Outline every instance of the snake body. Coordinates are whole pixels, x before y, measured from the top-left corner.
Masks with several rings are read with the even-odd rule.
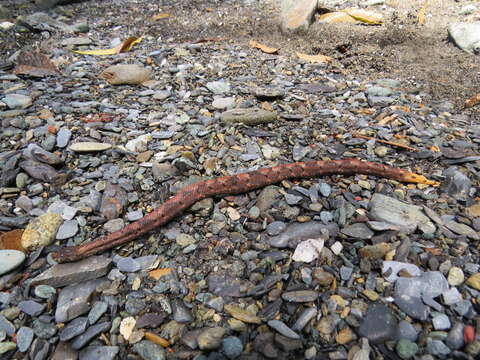
[[[401,182],[420,183],[431,185],[437,185],[437,183],[414,173],[394,167],[387,166],[383,164],[352,159],[340,160],[314,161],[290,163],[229,176],[224,176],[198,182],[181,189],[177,194],[169,199],[158,208],[149,214],[117,231],[85,244],[67,247],[53,253],[53,259],[58,262],[65,262],[74,261],[112,248],[132,240],[168,222],[197,202],[206,198],[238,194],[247,192],[280,182],[289,179],[310,178],[328,175],[351,175],[358,174],[371,175],[396,180]]]

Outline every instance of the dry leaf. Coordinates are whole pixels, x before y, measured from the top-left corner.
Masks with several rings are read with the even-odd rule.
[[[377,25],[383,23],[383,18],[381,14],[374,12],[361,9],[347,9],[340,11],[327,13],[319,16],[319,21],[325,23],[361,23],[371,25]]]
[[[317,54],[319,55],[309,55],[297,52],[296,54],[300,59],[314,63],[330,63],[334,60],[330,57],[325,55]]]
[[[467,108],[470,108],[474,106],[475,106],[480,103],[480,93],[478,93],[467,100],[464,105],[466,109]]]
[[[10,231],[4,233],[0,235],[0,249],[7,250],[14,250],[25,251],[25,249],[22,245],[21,240],[23,234],[23,230],[21,229],[18,229]]]
[[[162,268],[160,269],[156,269],[149,272],[149,276],[155,279],[155,280],[159,280],[162,277],[171,273],[172,272],[172,268]]]
[[[349,13],[338,11],[340,12],[334,12],[323,14],[318,17],[319,21],[319,22],[326,23],[359,23],[354,18],[349,15],[347,14]]]
[[[279,49],[277,48],[268,47],[268,46],[261,44],[253,40],[252,39],[249,43],[249,44],[252,48],[256,48],[261,50],[263,52],[268,54],[272,54],[277,53]]]
[[[170,14],[168,13],[161,13],[152,17],[152,20],[157,21],[155,20],[159,20],[170,17]]]
[[[428,4],[428,0],[425,0],[425,2],[423,6],[421,8],[418,13],[418,22],[420,25],[424,25],[426,16],[426,11]]]
[[[48,57],[40,53],[36,52],[31,52],[23,51],[18,54],[16,61],[17,64],[13,72],[18,75],[27,75],[35,77],[43,77],[51,75],[58,75],[59,72],[56,66],[50,61]]]
[[[382,24],[383,20],[383,18],[381,14],[361,9],[347,9],[343,11],[359,22],[370,25],[377,25]]]
[[[149,332],[145,332],[145,335],[144,335],[146,339],[151,341],[165,348],[166,348],[170,346],[170,343],[165,339],[153,333]]]
[[[142,40],[142,37],[139,38],[135,37],[130,37],[127,39],[122,43],[118,46],[114,48],[105,49],[83,50],[85,51],[79,50],[74,50],[73,52],[80,54],[87,55],[113,55],[130,51],[133,46],[138,43]]]

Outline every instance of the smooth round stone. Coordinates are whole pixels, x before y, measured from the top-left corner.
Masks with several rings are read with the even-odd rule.
[[[452,286],[458,286],[462,284],[465,278],[463,271],[460,268],[456,267],[451,267],[449,271],[447,281],[448,279],[448,283]]]
[[[217,109],[224,109],[233,108],[235,105],[235,99],[232,97],[228,97],[224,98],[217,98],[212,102],[212,106]]]
[[[20,251],[14,250],[0,250],[0,275],[7,273],[16,268],[24,262],[26,257],[24,253]]]
[[[69,148],[71,151],[83,153],[84,152],[95,152],[104,151],[109,149],[113,146],[110,144],[105,143],[89,142],[77,142],[79,143],[72,144]]]
[[[231,336],[233,337],[228,337],[222,340],[222,352],[230,359],[234,359],[238,357],[242,354],[243,350],[243,345],[241,341],[238,337],[235,337]]]
[[[39,285],[35,287],[34,292],[35,296],[36,296],[43,299],[49,299],[55,295],[56,293],[56,289],[51,286],[47,285]]]
[[[56,143],[57,147],[61,148],[65,148],[68,144],[71,138],[72,134],[70,130],[65,128],[63,128],[58,131],[56,139]]]
[[[122,272],[136,272],[140,270],[141,268],[139,263],[134,259],[130,257],[126,257],[121,259],[116,264],[118,269]]]
[[[397,342],[395,350],[401,359],[409,359],[411,358],[417,353],[418,349],[418,345],[415,343],[405,339],[402,339]]]

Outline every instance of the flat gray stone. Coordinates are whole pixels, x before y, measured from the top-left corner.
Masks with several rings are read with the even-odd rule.
[[[14,250],[0,250],[0,275],[5,274],[13,270],[19,266],[24,262],[26,257],[24,253],[20,251]]]
[[[80,351],[79,356],[79,360],[113,360],[117,358],[117,355],[121,349],[117,346],[89,346]]]
[[[400,228],[402,232],[409,234],[413,232],[418,228],[424,233],[434,233],[436,229],[435,225],[430,220],[422,211],[421,207],[407,204],[393,198],[381,194],[375,193],[371,199],[369,217],[373,220],[386,222],[394,225]]]
[[[90,309],[90,298],[95,289],[103,281],[100,279],[96,279],[67,286],[61,290],[58,299],[55,314],[55,320],[57,323],[69,321],[89,311]]]
[[[101,256],[92,256],[83,260],[73,263],[57,264],[36,277],[32,281],[32,285],[46,284],[55,287],[61,287],[72,284],[98,278],[105,275],[108,271],[111,265],[111,259]]]
[[[365,316],[362,320],[359,330],[359,335],[368,339],[370,343],[375,344],[382,343],[386,341],[395,339],[398,331],[398,324],[393,311],[381,303],[372,303],[369,307]]]
[[[355,224],[348,225],[341,229],[341,233],[348,236],[352,238],[366,240],[366,239],[370,239],[373,237],[374,233],[373,231],[369,229],[367,225],[364,223],[353,223]]]
[[[111,327],[111,322],[104,322],[99,324],[91,326],[83,334],[78,336],[73,340],[71,344],[73,349],[78,350],[85,346],[85,345],[98,335],[102,333],[103,332],[108,331]]]
[[[27,108],[32,105],[32,98],[28,96],[20,94],[9,94],[7,95],[1,99],[10,109],[23,109]]]
[[[19,351],[22,352],[26,352],[29,348],[32,342],[34,337],[34,333],[32,329],[31,328],[22,326],[18,331],[17,334],[17,346]]]
[[[301,241],[313,238],[314,239],[325,236],[324,235],[326,229],[330,237],[334,237],[339,233],[338,225],[334,223],[326,224],[316,221],[312,221],[304,223],[294,223],[289,225],[286,230],[270,239],[270,245],[279,248],[284,248],[288,246],[295,248],[297,244]]]

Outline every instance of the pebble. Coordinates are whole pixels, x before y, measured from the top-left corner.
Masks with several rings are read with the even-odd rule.
[[[379,303],[373,303],[368,308],[368,310],[360,325],[359,332],[360,336],[366,337],[370,343],[375,344],[382,343],[389,340],[392,340],[396,337],[398,329],[398,323],[392,311],[384,305]]]
[[[20,251],[14,250],[0,250],[0,275],[5,274],[15,269],[21,265],[25,261],[26,257],[24,253]]]
[[[50,245],[55,239],[56,234],[62,222],[62,219],[60,215],[53,213],[47,213],[38,217],[29,223],[25,229],[22,236],[21,242],[24,249],[31,251],[38,249],[40,247]]]
[[[18,303],[18,306],[22,312],[26,313],[28,315],[33,317],[37,316],[41,314],[45,308],[45,305],[36,302],[32,300],[25,300],[27,301],[22,301]]]
[[[104,322],[96,325],[91,326],[82,334],[78,336],[73,340],[71,344],[73,349],[77,350],[82,348],[98,335],[109,330],[111,326],[111,322]]]
[[[213,350],[219,348],[222,344],[222,339],[225,333],[226,333],[226,329],[222,327],[216,327],[212,328],[209,328],[202,331],[199,335],[197,341],[198,341],[198,345],[201,350]]]
[[[70,238],[74,236],[75,236],[79,229],[77,220],[67,220],[62,223],[57,232],[56,237],[57,240],[62,240]]]
[[[82,153],[95,152],[101,152],[109,149],[113,146],[110,144],[105,143],[89,142],[78,142],[71,145],[70,144],[69,150],[76,152]]]
[[[7,95],[1,99],[10,109],[25,109],[31,106],[32,104],[32,98],[29,96],[24,95],[20,94],[9,94]]]
[[[268,325],[273,329],[285,336],[292,339],[299,339],[300,337],[299,335],[282,322],[278,320],[270,320],[269,322],[268,320]]]
[[[230,336],[231,337],[227,337],[222,340],[222,353],[229,359],[235,359],[239,357],[242,353],[244,348],[242,342],[238,337]]]
[[[88,346],[80,351],[78,355],[80,360],[99,360],[97,359],[106,360],[112,360],[116,359],[120,349],[118,346]]]
[[[398,355],[401,359],[411,359],[418,352],[419,348],[417,344],[413,342],[406,339],[402,339],[397,342],[395,349]]]
[[[143,340],[133,345],[133,350],[144,360],[162,360],[166,359],[165,351],[162,347],[148,340]]]
[[[16,340],[18,349],[21,352],[26,352],[29,348],[32,342],[34,337],[34,333],[32,329],[28,327],[22,326],[17,332]]]

